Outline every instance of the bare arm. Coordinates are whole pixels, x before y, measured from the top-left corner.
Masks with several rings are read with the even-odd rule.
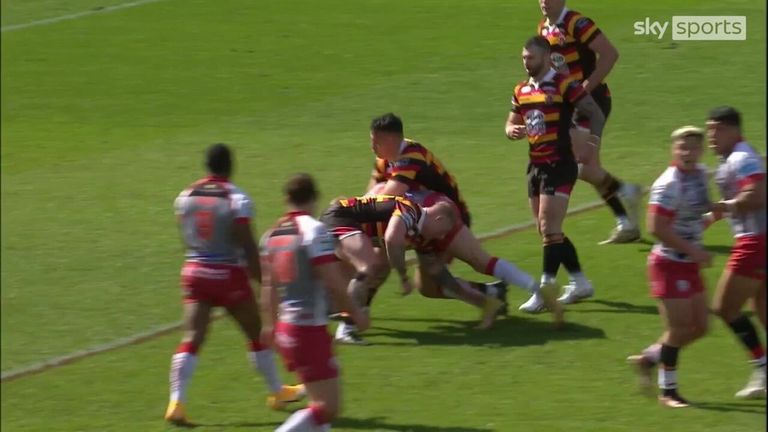
[[[420,267],[425,270],[428,277],[432,278],[443,291],[445,293],[455,296],[462,289],[455,277],[450,272],[447,266],[442,262],[438,258],[435,254],[430,253],[428,254],[418,254]]]
[[[505,133],[508,139],[513,140],[518,140],[523,138],[526,136],[526,132],[525,123],[523,117],[519,113],[511,111],[509,114],[505,127]]]
[[[584,80],[582,84],[587,92],[590,93],[598,87],[611,71],[619,58],[619,54],[617,50],[604,34],[598,34],[588,46],[597,56],[595,68],[591,75]]]
[[[587,94],[576,102],[576,107],[579,112],[589,118],[590,126],[590,133],[599,140],[602,134],[605,122],[605,116],[600,108],[591,96]]]
[[[368,328],[369,324],[368,318],[354,302],[347,292],[348,280],[343,277],[344,272],[341,267],[338,261],[337,261],[314,266],[314,272],[328,290],[334,304],[339,310],[347,312],[354,321],[358,328],[362,331]]]
[[[406,238],[406,228],[405,223],[400,217],[394,216],[389,221],[385,235],[385,243],[388,259],[391,266],[398,272],[401,282],[408,280],[407,270],[405,260]]]
[[[766,180],[764,175],[762,178],[754,182],[743,187],[736,196],[730,200],[721,201],[712,204],[712,211],[726,213],[741,213],[765,209],[766,201],[765,197],[766,189]]]
[[[260,281],[262,275],[258,247],[255,243],[253,233],[251,229],[250,222],[244,223],[236,223],[234,229],[235,240],[243,250],[245,255],[247,268],[250,276],[253,280]]]
[[[263,272],[261,282],[261,289],[259,306],[260,308],[260,315],[263,328],[273,328],[277,319],[278,303],[278,299],[276,291],[271,282],[271,270],[266,256],[261,256]]]
[[[386,195],[403,196],[407,192],[409,188],[407,184],[400,182],[396,180],[390,179],[386,183],[383,189],[378,193],[381,195]]]

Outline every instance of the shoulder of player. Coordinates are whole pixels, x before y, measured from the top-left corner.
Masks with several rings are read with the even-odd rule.
[[[678,169],[674,166],[669,166],[659,176],[652,184],[652,189],[656,189],[667,188],[672,186],[678,182]]]
[[[426,160],[427,155],[428,151],[424,146],[419,143],[414,141],[408,140],[405,146],[398,157],[395,161],[408,161],[406,160],[415,161],[422,161]]]
[[[304,243],[311,243],[316,238],[327,234],[328,232],[327,227],[320,221],[309,215],[302,215],[295,218],[296,223],[302,236]]]

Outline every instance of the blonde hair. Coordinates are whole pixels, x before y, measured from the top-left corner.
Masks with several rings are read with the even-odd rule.
[[[698,138],[699,140],[703,140],[705,134],[704,130],[695,126],[688,125],[675,129],[671,134],[671,139],[674,141],[687,138],[692,137]]]

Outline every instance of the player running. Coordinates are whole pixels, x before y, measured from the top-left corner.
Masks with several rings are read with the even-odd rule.
[[[583,274],[574,245],[565,235],[562,228],[571,192],[576,181],[578,169],[572,148],[569,127],[575,108],[590,119],[590,142],[598,147],[604,122],[604,117],[598,105],[575,77],[558,74],[550,65],[550,44],[543,36],[534,36],[527,41],[522,52],[523,64],[530,78],[516,85],[513,93],[510,112],[505,128],[506,136],[511,140],[518,140],[526,137],[529,143],[528,188],[529,202],[543,241],[543,271],[541,279],[541,286],[556,284],[556,276],[561,263],[567,268],[571,281],[558,301],[567,304],[592,296],[595,289]],[[544,309],[544,299],[536,293],[527,302],[520,306],[520,310],[532,313]]]
[[[183,317],[185,328],[181,343],[172,358],[170,373],[170,400],[165,416],[166,421],[176,424],[190,424],[185,413],[186,390],[196,366],[199,351],[204,341],[213,307],[224,307],[238,324],[248,339],[248,357],[253,366],[265,377],[270,394],[266,401],[271,408],[278,409],[303,396],[303,386],[283,386],[275,367],[273,351],[259,342],[261,326],[258,316],[259,311],[248,278],[258,281],[261,276],[257,246],[254,241],[251,226],[253,211],[251,199],[240,189],[229,181],[233,168],[232,153],[225,144],[216,144],[207,149],[206,164],[209,175],[194,183],[180,194],[175,202],[175,211],[186,248],[186,259],[181,271],[181,284],[184,290]]]
[[[651,296],[657,299],[658,310],[665,328],[659,340],[647,348],[639,355],[630,356],[628,360],[638,369],[642,389],[649,390],[651,386],[651,372],[656,365],[661,365],[658,374],[659,400],[662,405],[673,408],[689,407],[688,403],[678,392],[676,373],[679,350],[705,335],[708,327],[708,312],[704,286],[700,269],[711,266],[712,256],[702,248],[701,240],[704,224],[704,215],[710,207],[706,167],[698,163],[703,151],[704,130],[691,126],[676,129],[671,135],[673,164],[655,181],[651,189],[647,219],[647,231],[657,239],[648,258],[648,274],[651,290]]]
[[[424,207],[429,207],[440,201],[448,201],[457,207],[462,221],[441,240],[431,242],[430,249],[446,265],[454,257],[469,264],[476,272],[496,277],[500,280],[491,283],[467,282],[469,286],[486,294],[495,296],[505,303],[501,313],[506,314],[506,301],[507,285],[512,284],[532,293],[539,289],[538,281],[506,260],[489,255],[471,231],[471,217],[456,180],[434,154],[418,142],[405,138],[402,120],[391,112],[373,119],[370,126],[371,147],[376,156],[375,166],[368,186],[368,193],[402,196],[406,194],[409,199]],[[441,289],[430,280],[419,277],[422,294],[432,297],[446,298]],[[385,279],[389,268],[385,268],[381,280]]]
[[[318,195],[312,178],[305,174],[298,174],[289,179],[284,188],[288,210],[262,238],[263,283],[261,305],[261,315],[264,323],[261,340],[266,345],[276,344],[288,369],[296,373],[305,387],[310,401],[309,408],[294,412],[275,432],[330,431],[330,423],[340,413],[340,382],[338,376],[338,366],[332,351],[332,341],[327,329],[328,308],[326,299],[329,294],[336,306],[347,312],[360,329],[368,328],[368,318],[345,293],[347,283],[335,253],[335,241],[324,225],[312,217]]]
[[[711,223],[728,214],[735,241],[729,260],[718,282],[713,301],[712,309],[732,330],[749,352],[755,369],[747,385],[734,395],[739,398],[766,398],[766,355],[755,328],[749,318],[741,312],[744,304],[751,299],[756,313],[765,328],[766,300],[766,204],[765,200],[766,186],[765,169],[758,153],[742,137],[740,113],[735,108],[724,106],[712,110],[707,121],[707,134],[711,149],[721,158],[715,176],[715,180],[723,200],[714,204],[710,218]]]
[[[591,95],[607,120],[611,110],[611,95],[607,85],[604,81],[618,59],[619,53],[613,45],[591,19],[565,6],[565,0],[539,0],[539,5],[544,17],[538,24],[537,33],[547,39],[551,48],[550,57],[556,71],[581,82],[585,92]],[[589,128],[589,116],[577,109],[571,132],[575,156],[579,164],[579,178],[591,184],[614,213],[617,225],[609,238],[600,244],[633,242],[640,238],[638,223],[639,203],[642,192],[640,186],[623,182],[606,171],[602,166],[600,160],[600,143],[588,140]],[[624,199],[627,209],[622,203],[620,197]]]

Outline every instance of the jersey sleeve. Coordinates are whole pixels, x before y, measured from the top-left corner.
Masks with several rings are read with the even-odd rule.
[[[736,160],[734,164],[734,176],[739,189],[743,189],[756,183],[765,178],[765,171],[759,158],[754,155],[746,155],[748,156]]]
[[[400,199],[395,203],[395,208],[392,214],[393,217],[399,217],[404,222],[408,235],[413,235],[419,231],[419,225],[423,216],[423,213],[420,207],[416,204],[406,199]]]
[[[244,193],[234,193],[231,198],[231,208],[234,214],[235,223],[249,223],[253,217],[254,212],[252,200]]]
[[[391,164],[390,174],[392,179],[409,185],[414,182],[419,172],[427,166],[427,162],[422,155],[415,153],[413,154],[405,154]]]
[[[675,216],[678,205],[679,196],[675,187],[674,188],[674,183],[658,181],[652,185],[649,195],[649,199],[648,214],[659,214],[670,218]]]
[[[512,95],[511,100],[511,106],[510,111],[514,113],[518,113],[519,114],[521,112],[520,107],[520,103],[517,95],[520,88],[520,87],[519,83],[515,88]]]
[[[596,37],[602,33],[593,20],[585,16],[577,14],[570,20],[568,31],[580,44],[589,45]]]
[[[310,260],[313,265],[320,265],[336,261],[339,261],[335,253],[336,243],[336,239],[331,235],[323,224],[317,224],[313,229],[312,238],[307,246],[307,250]]]
[[[184,214],[186,210],[188,198],[188,194],[187,191],[184,191],[175,199],[174,204],[174,213],[176,216],[180,216]]]
[[[581,99],[588,95],[587,94],[580,81],[574,78],[570,77],[566,77],[561,81],[560,86],[559,85],[561,94],[565,100],[569,101],[573,105],[577,104]]]

